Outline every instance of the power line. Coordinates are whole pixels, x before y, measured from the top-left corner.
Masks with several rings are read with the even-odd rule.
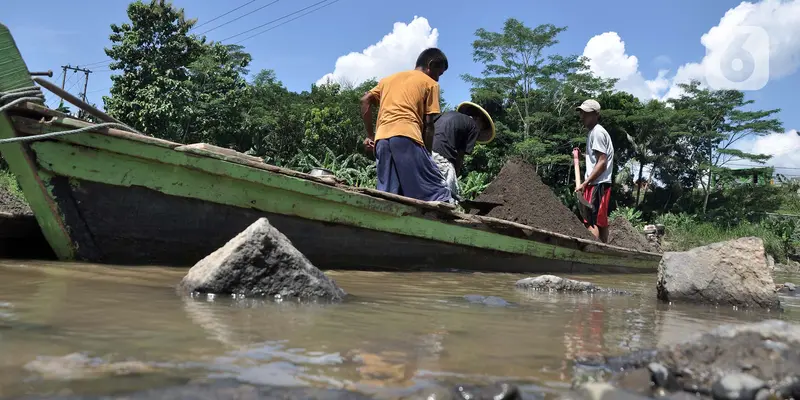
[[[244,7],[256,1],[257,0],[252,0],[240,6],[222,14],[215,17],[210,20],[203,23],[195,26],[190,29],[190,31],[195,29],[201,26],[209,23]],[[108,66],[110,62],[115,61],[111,58],[103,60],[94,62],[82,65],[85,67],[99,67],[105,63],[104,67]],[[275,3],[280,0],[276,0],[251,12],[242,16],[246,16]],[[239,17],[222,25],[216,27],[201,34],[204,34],[219,27],[234,21],[242,17]]]
[[[210,20],[200,24],[196,25],[190,29],[190,31],[196,29],[200,27],[216,20],[229,14],[250,4],[256,1],[257,0],[252,0],[248,2],[223,14],[220,15]]]
[[[275,0],[271,2],[250,12],[249,12],[222,24],[201,33],[201,35],[204,35],[223,26],[227,25],[242,18],[252,14],[260,10],[276,3],[281,0]]]
[[[307,12],[300,15],[282,23],[269,28],[263,31],[254,34],[234,43],[234,44],[238,44],[243,42],[249,39],[267,32],[293,21],[304,16],[336,3],[341,0],[333,0],[333,1],[320,7]],[[329,0],[324,0],[327,1]]]
[[[733,163],[731,164],[726,164],[723,166],[736,166],[740,167],[759,168],[766,168],[785,169],[800,170],[800,167],[787,167],[774,165],[770,165],[762,164],[764,165],[754,164],[739,164]]]
[[[220,42],[224,42],[228,40],[242,35],[256,30],[268,25],[286,18],[290,16],[301,12],[318,5],[326,2],[330,0],[323,0],[318,2],[304,8],[285,15],[283,16],[265,23],[250,29],[239,33],[224,39],[220,40]],[[340,1],[336,0],[333,2]]]

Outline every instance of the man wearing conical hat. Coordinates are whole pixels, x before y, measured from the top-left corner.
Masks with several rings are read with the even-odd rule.
[[[457,200],[461,200],[458,178],[461,174],[465,154],[471,154],[476,143],[486,144],[492,141],[495,135],[495,128],[491,117],[483,108],[473,102],[462,102],[455,110],[440,114],[435,122],[435,131],[432,149],[432,156],[444,177],[445,183],[450,190],[453,197]]]

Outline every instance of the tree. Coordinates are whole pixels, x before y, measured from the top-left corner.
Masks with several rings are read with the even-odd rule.
[[[109,66],[112,70],[121,71],[121,75],[111,75],[112,83],[110,95],[103,98],[108,113],[143,132],[169,139],[176,140],[182,137],[192,112],[192,94],[188,82],[190,74],[189,66],[203,54],[204,41],[188,33],[195,21],[185,19],[183,9],[176,9],[166,0],[151,0],[148,4],[138,0],[128,5],[127,13],[131,23],[112,24],[110,39],[113,45],[105,50],[106,54],[114,60]]]
[[[244,116],[242,132],[247,132],[237,138],[237,148],[251,155],[263,157],[269,162],[281,165],[287,162],[302,148],[303,132],[303,117],[306,108],[301,95],[288,91],[277,78],[273,70],[261,70],[245,90],[244,97],[246,101],[242,107]]]
[[[497,152],[504,155],[518,154],[533,164],[546,182],[553,185],[569,182],[570,152],[572,147],[584,140],[585,134],[575,111],[575,106],[588,97],[593,97],[610,90],[614,82],[600,79],[589,74],[585,58],[577,56],[544,55],[547,50],[558,43],[557,36],[567,28],[544,24],[531,29],[514,18],[506,20],[502,32],[490,32],[482,28],[476,31],[477,38],[473,43],[473,59],[484,65],[481,78],[465,74],[462,78],[472,84],[472,99],[480,104],[491,104],[504,110],[493,115],[508,139],[499,143],[512,147]]]
[[[688,160],[697,172],[696,183],[702,188],[703,194],[702,212],[706,214],[711,193],[718,189],[716,177],[730,171],[726,166],[729,162],[742,160],[762,164],[771,157],[767,155],[747,153],[733,147],[736,143],[747,137],[765,135],[782,130],[782,123],[776,119],[768,118],[780,109],[752,111],[745,111],[741,109],[753,103],[753,100],[745,100],[742,92],[734,90],[712,90],[700,87],[699,81],[679,85],[684,92],[679,98],[669,100],[677,112],[678,122],[683,132],[679,145],[689,152]]]
[[[202,141],[209,142],[243,151],[248,150],[239,147],[241,136],[248,134],[242,129],[243,107],[247,100],[244,93],[247,83],[244,77],[248,72],[247,68],[252,58],[249,53],[242,51],[242,46],[216,43],[202,47],[203,53],[189,67],[189,78],[186,83],[191,97],[192,107],[188,108],[189,113],[184,120],[185,124],[181,132],[180,142],[192,141],[197,142]]]

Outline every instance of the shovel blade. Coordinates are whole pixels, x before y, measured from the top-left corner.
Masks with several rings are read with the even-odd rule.
[[[578,206],[579,212],[581,216],[584,220],[588,220],[593,210],[593,206],[583,197],[582,193],[576,192],[575,195],[576,199],[578,202]]]

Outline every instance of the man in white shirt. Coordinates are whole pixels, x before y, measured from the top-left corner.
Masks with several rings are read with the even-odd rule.
[[[610,203],[614,148],[609,134],[598,122],[600,109],[600,105],[596,100],[590,99],[583,102],[577,109],[584,125],[588,130],[585,155],[585,174],[584,181],[575,191],[581,191],[585,199],[595,207],[588,220],[584,220],[585,226],[591,231],[593,235],[604,243],[608,243],[608,211]]]

